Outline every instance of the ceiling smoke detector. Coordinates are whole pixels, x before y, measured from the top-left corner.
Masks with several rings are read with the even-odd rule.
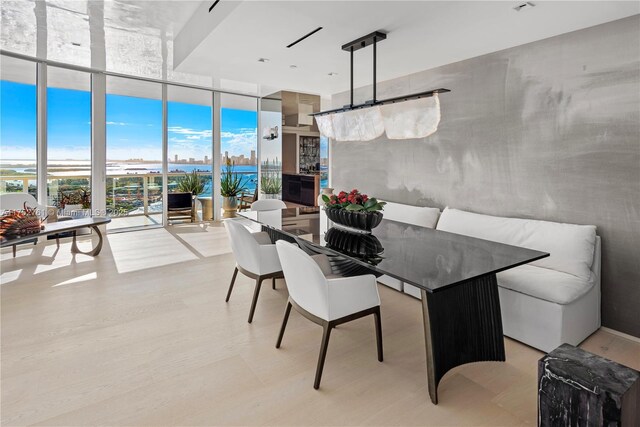
[[[522,10],[533,8],[531,7],[535,7],[535,4],[531,2],[524,2],[514,7],[513,9],[517,12],[524,11]]]

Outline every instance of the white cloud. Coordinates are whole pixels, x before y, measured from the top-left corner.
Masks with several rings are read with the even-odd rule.
[[[104,124],[108,125],[121,126],[125,126],[129,125],[129,123],[121,122],[108,121]]]
[[[239,132],[221,132],[221,143],[222,153],[228,151],[230,156],[235,155],[237,156],[243,154],[247,157],[251,150],[256,150],[257,144],[256,135],[257,137],[257,132],[255,128],[245,128],[237,130]]]
[[[186,128],[179,126],[171,126],[167,128],[169,133],[181,135],[185,135],[189,139],[197,140],[201,139],[210,138],[212,137],[212,130],[195,130],[190,128]]]

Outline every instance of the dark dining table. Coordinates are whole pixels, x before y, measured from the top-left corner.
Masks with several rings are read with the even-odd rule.
[[[390,276],[419,288],[421,293],[426,355],[428,391],[433,404],[438,402],[437,389],[439,382],[450,369],[463,364],[480,361],[506,361],[505,349],[496,273],[549,256],[548,253],[385,219],[369,233],[353,230],[330,221],[322,208],[310,207],[261,212],[242,212],[238,215],[253,221],[260,230],[268,232],[273,242],[281,238],[296,243],[309,254],[325,253],[329,258],[335,273],[347,276],[370,273]]]

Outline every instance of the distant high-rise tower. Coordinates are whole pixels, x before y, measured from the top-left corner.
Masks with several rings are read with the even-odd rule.
[[[207,164],[209,163],[209,159],[207,155],[205,155],[204,158],[204,163]]]
[[[256,164],[256,154],[255,150],[251,150],[250,160],[250,164]]]
[[[178,160],[178,155],[176,154],[174,158],[174,160],[177,164]]]
[[[225,163],[229,161],[229,156],[228,151],[225,151],[225,155],[223,160],[224,162]]]

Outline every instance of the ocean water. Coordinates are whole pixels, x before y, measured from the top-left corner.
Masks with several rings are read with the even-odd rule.
[[[90,161],[74,160],[65,160],[63,161],[53,161],[49,164],[49,168],[53,169],[48,175],[52,178],[72,176],[91,177]],[[111,175],[130,175],[154,173],[162,173],[162,163],[133,163],[107,162],[107,178]],[[0,159],[0,169],[11,169],[21,173],[36,174],[36,166],[34,160],[22,160]],[[254,192],[258,182],[257,165],[235,165],[234,171],[246,177],[246,187],[248,192]],[[182,164],[169,162],[168,167],[170,173],[189,173],[193,171],[211,173],[212,165],[196,164]],[[203,197],[212,195],[211,180],[207,180]],[[322,188],[327,187],[326,172],[320,183]],[[323,167],[325,173],[327,167]]]

